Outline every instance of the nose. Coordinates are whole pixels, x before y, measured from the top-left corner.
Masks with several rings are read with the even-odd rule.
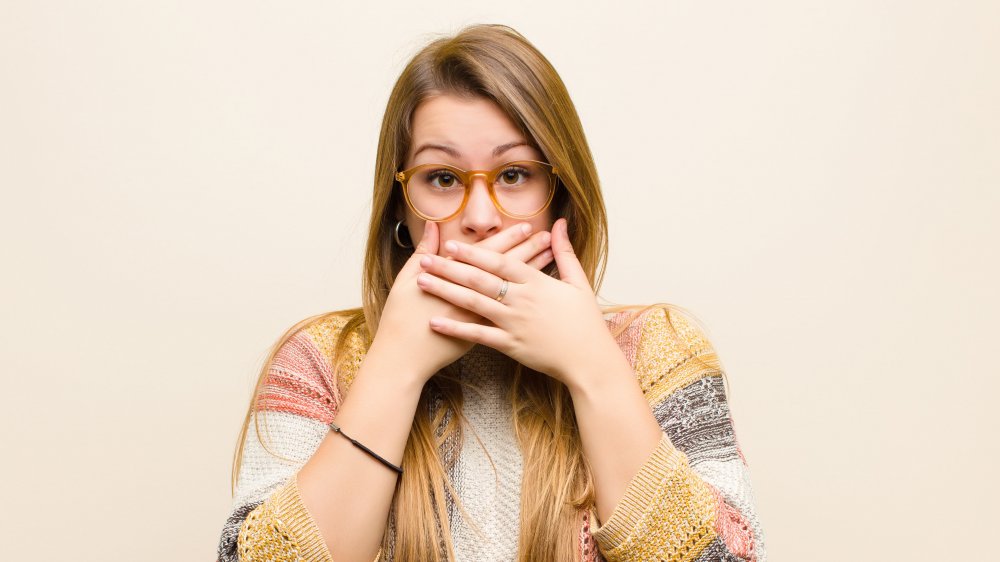
[[[460,221],[462,232],[478,241],[494,234],[500,230],[502,225],[502,215],[490,198],[485,176],[478,174],[471,179],[472,184],[467,203],[460,216]]]

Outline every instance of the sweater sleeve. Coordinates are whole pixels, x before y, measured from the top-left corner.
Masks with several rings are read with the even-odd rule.
[[[670,561],[731,561],[766,562],[763,532],[758,519],[746,461],[737,442],[723,384],[721,364],[704,333],[680,315],[656,308],[640,317],[641,327],[638,349],[633,360],[637,379],[663,432],[660,443],[630,482],[623,496],[607,521],[600,525],[592,509],[590,528],[603,557],[609,562]]]
[[[292,561],[296,560],[333,562],[322,535],[299,494],[296,477],[299,469],[311,458],[330,429],[328,425],[335,417],[340,401],[339,387],[332,369],[332,341],[344,319],[335,317],[308,325],[287,340],[277,352],[265,378],[264,387],[252,413],[242,455],[238,482],[230,514],[224,525],[218,549],[218,562]],[[358,360],[346,366],[355,367]]]

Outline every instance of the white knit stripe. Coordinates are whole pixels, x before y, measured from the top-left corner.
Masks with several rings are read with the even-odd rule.
[[[748,469],[741,459],[733,459],[724,461],[712,460],[692,461],[691,466],[704,480],[719,490],[725,501],[739,510],[747,520],[753,531],[758,562],[766,562],[766,555],[765,542],[756,507],[756,502],[751,484],[750,474]]]
[[[286,462],[264,449],[254,428],[254,417],[251,418],[243,453],[238,485],[232,508],[233,511],[246,504],[263,501],[297,472],[314,453],[325,436],[330,431],[329,426],[316,419],[284,412],[266,411],[260,418],[261,434],[270,450],[291,460]]]
[[[505,360],[494,351],[480,349],[469,354],[462,363],[465,368],[461,376],[463,380],[476,386],[478,391],[465,386],[463,412],[469,422],[463,422],[463,442],[453,475],[456,491],[464,507],[483,534],[479,535],[457,510],[452,522],[452,536],[458,562],[479,562],[512,560],[516,559],[520,516],[520,490],[523,466],[520,448],[513,431],[512,408],[507,396],[509,388],[509,376],[505,371]],[[497,467],[496,473],[487,456],[487,451]],[[475,438],[477,433],[482,443]]]

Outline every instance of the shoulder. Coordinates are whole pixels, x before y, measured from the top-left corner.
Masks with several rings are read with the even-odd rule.
[[[346,309],[326,313],[307,318],[298,324],[302,326],[298,331],[299,336],[307,339],[330,365],[335,365],[342,360],[349,362],[362,356],[366,347],[361,335],[363,327],[357,323],[361,313],[361,309]]]
[[[722,374],[722,366],[705,329],[693,314],[676,304],[656,303],[649,305],[628,307],[624,310],[610,310],[605,312],[605,319],[620,346],[632,365],[641,388],[649,401],[656,402],[674,391],[703,377]]]
[[[336,377],[336,386],[344,392],[352,384],[369,345],[364,336],[365,331],[363,311],[359,307],[329,312],[306,319],[300,333],[303,337],[307,338]]]
[[[321,405],[326,410],[335,409],[341,400],[342,394],[352,383],[363,358],[366,346],[361,335],[363,329],[357,329],[361,309],[347,309],[315,315],[304,319],[289,327],[276,343],[272,356],[267,366],[263,397],[267,399],[262,407],[301,413],[303,400],[311,404],[310,411]]]

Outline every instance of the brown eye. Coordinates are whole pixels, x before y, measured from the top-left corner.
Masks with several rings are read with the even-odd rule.
[[[427,174],[427,180],[430,186],[439,189],[450,189],[456,185],[458,178],[452,173],[447,170],[436,170]]]
[[[498,176],[500,180],[504,185],[511,186],[526,182],[530,176],[527,170],[519,167],[512,167],[506,169]]]

